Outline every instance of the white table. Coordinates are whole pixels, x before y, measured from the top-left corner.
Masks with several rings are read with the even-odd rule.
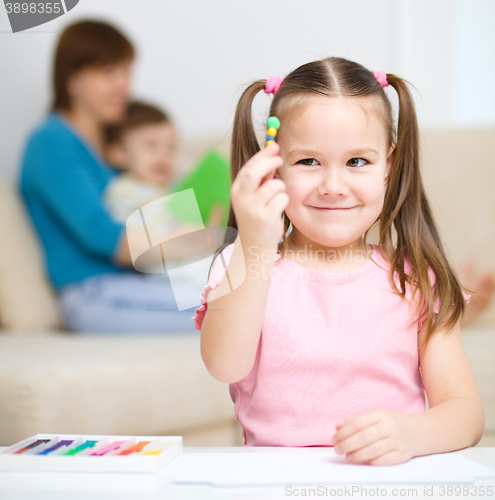
[[[0,473],[0,500],[75,500],[86,499],[90,500],[131,499],[173,499],[196,500],[215,498],[238,500],[254,500],[291,498],[297,495],[288,495],[285,487],[217,488],[200,485],[180,485],[171,483],[171,478],[175,469],[179,463],[180,457],[156,474],[120,474],[24,473],[20,472]],[[424,485],[393,485],[379,486],[380,498],[384,496],[384,489],[390,498],[432,498],[455,499],[482,498],[486,500],[495,499],[495,480],[482,479],[473,484],[479,492],[478,495],[447,495],[444,490],[442,496],[439,486],[426,486],[434,495],[425,495]],[[275,461],[277,453],[291,453],[291,448],[235,447],[186,447],[183,454],[194,453],[215,454],[228,452],[243,453],[257,453],[273,449]],[[495,448],[486,448],[476,447],[457,451],[465,457],[495,470]],[[321,448],[298,448],[296,453],[321,453]],[[391,491],[409,488],[415,489],[417,493],[396,494]],[[366,498],[358,493],[348,494],[346,498]],[[492,496],[486,495],[486,486],[492,486]],[[376,489],[376,486],[363,485],[362,489]],[[340,498],[329,494],[319,498]],[[343,488],[342,484],[326,488]],[[480,487],[485,487],[485,494],[482,496]],[[309,490],[310,486],[305,486],[296,488]],[[375,496],[368,494],[367,498],[378,498]],[[300,490],[298,497],[303,497]]]

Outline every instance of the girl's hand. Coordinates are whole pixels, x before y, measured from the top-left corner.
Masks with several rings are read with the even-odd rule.
[[[414,456],[420,439],[420,435],[410,416],[399,414],[386,410],[377,410],[348,418],[342,423],[336,425],[337,430],[331,441],[337,454],[345,453],[348,462],[372,465],[391,465],[405,462]]]
[[[276,248],[285,231],[282,217],[283,212],[289,201],[285,184],[281,179],[272,178],[276,170],[283,165],[283,161],[279,154],[280,146],[276,143],[265,147],[255,154],[243,165],[232,184],[230,193],[233,210],[236,218],[238,231],[243,242],[264,248]]]

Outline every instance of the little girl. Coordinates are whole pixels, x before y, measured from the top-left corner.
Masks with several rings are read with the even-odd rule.
[[[282,80],[276,77],[255,81],[242,94],[237,109],[233,127],[231,207],[228,225],[238,231],[216,251],[200,305],[193,318],[201,336],[201,354],[208,370],[217,380],[230,383],[230,392],[247,446],[332,446],[350,462],[377,465],[389,465],[404,462],[415,456],[446,452],[477,445],[484,429],[484,410],[470,364],[463,348],[459,323],[470,296],[465,294],[447,259],[424,190],[419,167],[418,132],[414,104],[405,81],[395,75],[369,71],[361,65],[341,58],[329,58],[302,65]],[[260,90],[274,94],[269,113],[280,120],[277,142],[260,150],[253,127],[251,109],[253,100]],[[397,91],[399,105],[398,126],[394,124],[389,100],[384,89],[389,85]],[[365,243],[368,231],[379,220],[380,245]],[[430,407],[425,412],[425,389]]]

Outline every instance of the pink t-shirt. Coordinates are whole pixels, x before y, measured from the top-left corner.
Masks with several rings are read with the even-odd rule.
[[[379,409],[386,409],[401,414],[422,413],[426,407],[418,356],[418,333],[422,322],[414,317],[414,308],[394,293],[389,280],[389,265],[378,245],[373,245],[372,258],[355,270],[340,274],[315,271],[286,258],[275,256],[260,340],[253,368],[245,378],[229,386],[237,418],[241,424],[246,446],[329,446],[337,424],[351,416]],[[217,287],[226,272],[218,256],[202,295],[201,304],[193,318],[196,329],[200,330],[207,307],[207,290]],[[233,243],[222,251],[227,266],[234,247]],[[406,294],[410,302],[411,295],[408,287]],[[470,295],[464,294],[465,300],[469,302]]]

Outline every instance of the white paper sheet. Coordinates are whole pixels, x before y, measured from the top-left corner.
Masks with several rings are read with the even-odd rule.
[[[173,483],[190,484],[210,484],[216,486],[265,486],[288,485],[360,484],[467,484],[474,482],[475,478],[488,477],[495,477],[495,471],[465,458],[458,454],[445,453],[414,458],[405,463],[388,466],[372,466],[346,463],[344,457],[338,455],[332,450],[323,452],[311,453],[277,452],[241,453],[237,452],[213,453],[198,453],[184,454],[173,477]]]

